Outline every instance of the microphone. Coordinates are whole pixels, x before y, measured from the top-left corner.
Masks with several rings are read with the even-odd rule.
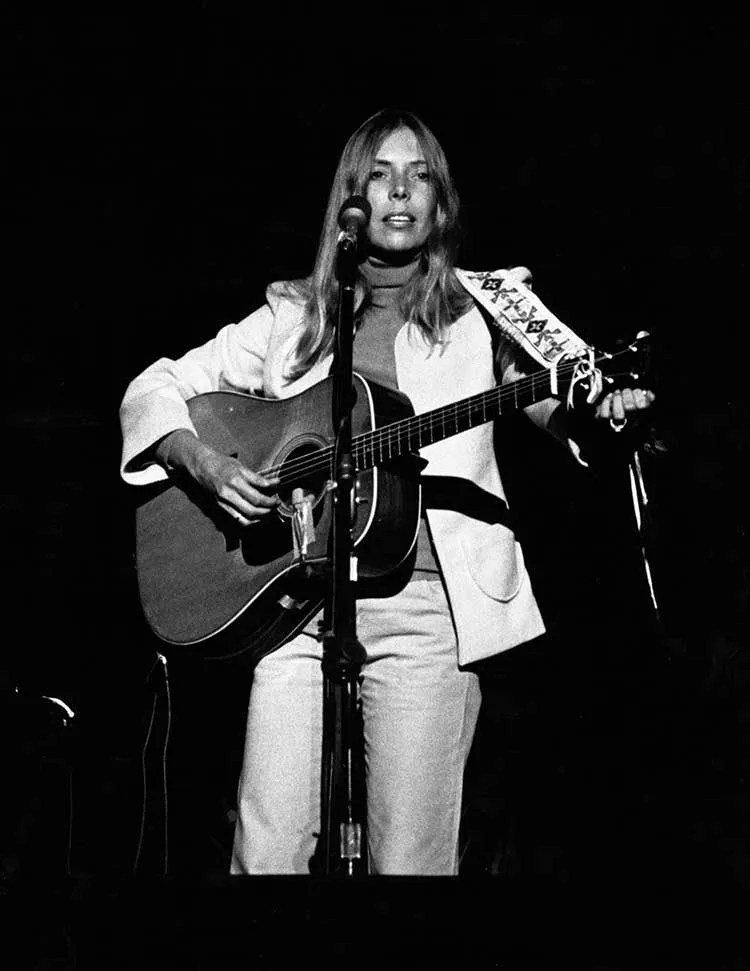
[[[351,196],[344,203],[339,211],[338,222],[341,231],[337,243],[347,249],[356,247],[360,231],[367,226],[371,215],[371,207],[368,201],[362,196]]]

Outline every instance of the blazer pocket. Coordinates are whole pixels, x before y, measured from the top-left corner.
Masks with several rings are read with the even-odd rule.
[[[499,601],[509,601],[518,594],[525,575],[525,566],[522,551],[512,532],[500,524],[473,523],[462,538],[462,547],[469,572],[475,584],[488,596]]]

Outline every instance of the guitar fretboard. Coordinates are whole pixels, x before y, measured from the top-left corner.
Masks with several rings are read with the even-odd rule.
[[[535,372],[524,380],[493,388],[478,394],[364,433],[353,438],[352,448],[356,469],[364,470],[417,451],[422,448],[486,423],[496,418],[549,397],[552,391],[549,372]],[[572,375],[573,365],[566,368]]]
[[[353,437],[352,448],[355,467],[359,472],[416,452],[422,448],[458,434],[551,396],[553,392],[551,371],[540,370],[506,385],[502,385],[427,412],[409,417]],[[265,475],[278,475],[281,485],[293,485],[312,475],[323,473],[333,478],[335,448],[331,445],[286,462],[283,466],[264,470]],[[566,394],[580,361],[574,358],[557,367],[557,395]],[[611,365],[617,359],[640,352],[639,337],[634,343],[617,352],[598,355],[593,362],[599,367],[604,361]],[[636,381],[640,375],[632,370],[614,374],[611,370],[605,380],[610,384],[620,377]]]

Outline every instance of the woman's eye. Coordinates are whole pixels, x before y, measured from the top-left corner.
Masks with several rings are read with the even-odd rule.
[[[372,181],[381,179],[385,177],[385,172],[381,170],[373,170],[370,174],[369,179]]]
[[[426,182],[430,181],[430,175],[429,171],[425,170],[421,170],[416,173],[416,180]]]

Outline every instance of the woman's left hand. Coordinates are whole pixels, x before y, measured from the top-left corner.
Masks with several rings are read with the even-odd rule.
[[[610,420],[615,426],[624,424],[628,418],[633,417],[649,408],[656,397],[653,392],[637,388],[626,388],[606,394],[597,404],[595,412],[596,419]]]

